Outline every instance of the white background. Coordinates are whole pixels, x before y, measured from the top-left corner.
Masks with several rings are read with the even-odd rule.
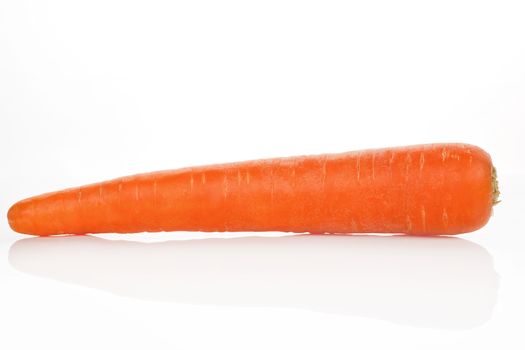
[[[180,348],[270,349],[359,348],[446,349],[489,348],[524,349],[523,319],[525,312],[525,233],[520,223],[524,214],[525,187],[522,180],[525,170],[525,4],[522,0],[474,1],[117,1],[1,0],[0,5],[0,295],[0,348],[9,349]],[[5,214],[13,202],[35,194],[140,172],[238,160],[331,152],[432,142],[465,142],[479,145],[491,154],[500,174],[502,201],[485,229],[453,239],[431,239],[388,237],[285,237],[213,238],[239,235],[173,233],[45,239],[28,239],[9,230]]]

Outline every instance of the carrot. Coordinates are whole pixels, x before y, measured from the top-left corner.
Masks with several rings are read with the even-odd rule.
[[[480,228],[487,222],[498,197],[496,175],[489,155],[480,148],[464,144],[434,144],[333,154],[260,160],[141,174],[42,195],[23,200],[12,206],[8,213],[9,224],[16,232],[37,235],[75,234],[114,232],[121,233],[168,231],[273,231],[327,233],[400,233],[420,235],[455,234],[469,232]]]

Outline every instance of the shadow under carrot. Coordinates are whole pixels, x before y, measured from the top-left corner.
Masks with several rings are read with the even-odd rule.
[[[496,301],[499,279],[494,269],[491,255],[479,245],[461,238],[440,237],[295,235],[284,237],[219,238],[151,243],[116,241],[90,236],[56,237],[22,239],[13,244],[9,253],[9,261],[15,269],[34,275],[107,291],[122,296],[158,301],[200,304],[293,308],[379,319],[401,324],[444,329],[466,329],[482,325],[489,320]]]

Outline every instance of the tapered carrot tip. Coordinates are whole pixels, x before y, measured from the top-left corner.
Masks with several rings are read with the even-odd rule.
[[[21,229],[19,225],[23,217],[27,217],[28,216],[20,212],[22,206],[21,202],[19,202],[9,208],[7,215],[8,219],[8,222],[11,228],[15,231],[20,232]]]
[[[198,167],[136,175],[37,196],[18,202],[9,209],[8,218],[11,228],[17,232],[38,235],[99,233],[109,232],[126,233],[149,231],[270,231],[328,233],[399,233],[419,235],[456,234],[473,231],[483,226],[488,220],[499,197],[496,174],[489,155],[479,147],[463,144],[432,144],[313,156],[282,158]]]

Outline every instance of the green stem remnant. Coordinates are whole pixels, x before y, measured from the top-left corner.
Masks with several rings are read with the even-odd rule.
[[[492,167],[492,199],[493,205],[497,205],[500,202],[499,197],[500,193],[498,185],[496,168],[494,167]]]

